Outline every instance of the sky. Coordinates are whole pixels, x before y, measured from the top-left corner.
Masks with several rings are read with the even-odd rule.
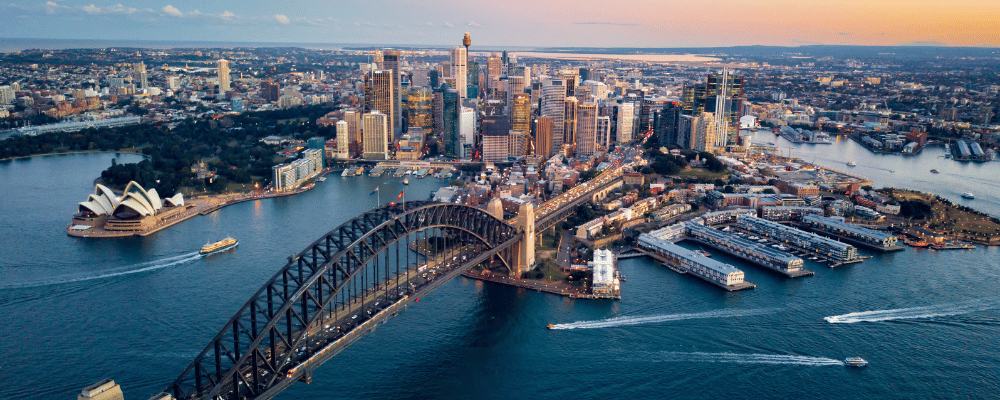
[[[426,0],[405,1],[367,0],[293,0],[275,1],[253,0],[0,0],[0,37],[9,38],[262,42],[460,45],[464,31],[470,32],[474,46],[605,47],[718,47],[750,45],[794,46],[815,44],[838,45],[895,45],[918,44],[1000,47],[1000,0],[769,0],[765,1],[745,0]]]

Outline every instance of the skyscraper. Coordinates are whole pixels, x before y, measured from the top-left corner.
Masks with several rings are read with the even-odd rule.
[[[410,87],[407,91],[408,126],[422,128],[429,131],[434,127],[434,121],[432,111],[433,97],[433,93],[431,89],[423,87]]]
[[[664,105],[660,114],[659,125],[657,128],[657,134],[660,145],[665,146],[675,145],[683,147],[682,139],[678,133],[678,125],[680,117],[682,114],[682,107],[681,103],[674,101],[667,101]]]
[[[362,112],[355,110],[347,110],[344,114],[344,119],[347,123],[348,137],[348,146],[349,152],[353,155],[362,153],[362,143],[363,139],[362,130]]]
[[[393,104],[392,121],[393,125],[392,128],[394,137],[398,137],[402,132],[402,102],[400,76],[401,75],[400,66],[400,52],[393,50],[384,52],[382,66],[383,70],[391,70],[392,78]]]
[[[461,110],[461,102],[458,90],[450,88],[446,84],[442,84],[442,132],[440,136],[444,144],[444,155],[457,158],[461,156],[460,141],[459,135],[460,131],[459,122],[459,114]]]
[[[134,66],[135,73],[137,74],[140,82],[140,88],[144,89],[148,88],[148,77],[147,73],[146,66],[142,61]]]
[[[565,110],[566,106],[565,101],[566,96],[565,81],[561,79],[546,79],[543,83],[542,89],[541,110],[541,116],[552,116],[553,125],[549,150],[553,152],[562,151],[565,125],[564,124]]]
[[[599,149],[604,150],[608,150],[610,146],[611,122],[611,118],[608,116],[597,116],[597,133],[596,142]]]
[[[371,112],[363,115],[363,129],[364,145],[363,158],[373,160],[383,160],[387,159],[388,152],[389,130],[388,115],[382,113],[377,110]]]
[[[536,132],[535,139],[535,154],[547,159],[554,155],[553,148],[553,142],[555,123],[555,118],[551,116],[541,116],[536,119],[535,128]]]
[[[713,113],[706,112],[695,118],[693,129],[694,145],[694,150],[709,152],[714,152],[718,140],[716,137],[717,132],[716,125],[716,121]]]
[[[588,156],[593,155],[596,151],[598,124],[598,109],[595,103],[580,104],[577,108],[576,154],[579,156]]]
[[[393,71],[389,70],[376,70],[365,75],[365,102],[364,112],[369,113],[373,111],[378,111],[387,116],[390,128],[394,127],[394,119],[395,113],[394,109],[396,102],[395,103],[393,84]]]
[[[486,81],[486,85],[488,92],[491,96],[493,92],[499,89],[497,86],[499,79],[502,75],[502,60],[496,53],[492,53],[487,60]]]
[[[564,125],[563,148],[563,154],[569,155],[575,152],[576,133],[577,125],[577,111],[579,103],[576,97],[571,96],[565,98]]]
[[[531,111],[530,95],[522,92],[514,95],[510,106],[511,108],[511,129],[515,131],[519,131],[527,135],[530,135]]]
[[[632,141],[633,132],[634,110],[634,103],[626,102],[619,105],[618,109],[617,128],[617,143],[626,143]]]
[[[465,98],[467,94],[467,80],[468,76],[467,65],[468,59],[465,47],[456,47],[451,50],[451,75],[455,82],[455,89],[458,90],[460,98]]]
[[[458,148],[460,158],[469,159],[473,158],[475,151],[476,117],[475,109],[467,107],[461,107],[459,118],[459,130],[458,135],[459,139]]]
[[[739,126],[739,118],[742,117],[744,76],[731,74],[728,69],[724,69],[722,74],[708,74],[705,83],[684,87],[682,98],[683,114],[696,116],[704,112],[712,112],[719,123],[715,128],[716,147],[723,147],[736,143]]]
[[[343,159],[348,159],[350,156],[350,141],[349,126],[346,121],[341,120],[336,123],[336,134],[337,150],[334,158]]]
[[[229,67],[230,63],[228,60],[222,59],[216,60],[217,67],[218,93],[223,96],[230,90],[231,83],[230,80],[230,71]]]

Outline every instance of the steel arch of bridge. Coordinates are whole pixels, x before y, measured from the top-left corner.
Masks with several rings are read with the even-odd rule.
[[[347,304],[337,301],[346,295],[350,303],[352,282],[374,258],[378,263],[379,254],[396,244],[412,235],[437,229],[459,232],[488,248],[462,267],[467,268],[506,251],[507,256],[520,240],[520,231],[480,209],[456,204],[417,201],[381,207],[362,214],[332,230],[295,256],[246,302],[195,359],[164,391],[179,399],[253,398],[269,397],[291,384],[285,376],[294,365],[291,352],[306,341],[310,328],[322,325],[330,310]],[[504,264],[514,261],[502,260]]]

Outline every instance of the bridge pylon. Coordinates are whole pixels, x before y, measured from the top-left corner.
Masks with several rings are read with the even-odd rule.
[[[530,270],[535,262],[535,217],[533,203],[526,202],[520,206],[518,214],[516,218],[516,228],[521,232],[523,232],[522,241],[519,246],[517,258],[512,276],[516,278],[520,278],[521,274]]]

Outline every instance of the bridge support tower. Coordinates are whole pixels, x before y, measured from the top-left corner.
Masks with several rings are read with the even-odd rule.
[[[522,240],[519,246],[517,258],[512,276],[516,278],[520,278],[521,274],[530,270],[535,262],[535,218],[533,204],[528,201],[520,206],[518,214],[516,218],[516,228],[523,233]]]

